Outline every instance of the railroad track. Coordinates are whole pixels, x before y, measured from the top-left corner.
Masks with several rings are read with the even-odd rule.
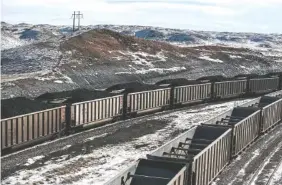
[[[247,182],[246,184],[251,185],[270,185],[270,184],[272,181],[274,175],[277,170],[282,163],[282,142],[280,142],[278,146],[274,151],[270,153],[268,157],[264,159],[264,160],[259,167],[251,176]]]
[[[266,184],[266,185],[270,185],[274,176],[274,175],[277,171],[278,169],[282,164],[282,158],[280,161],[273,171],[268,180]]]

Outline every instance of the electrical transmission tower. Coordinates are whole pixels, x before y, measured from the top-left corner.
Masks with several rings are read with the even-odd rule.
[[[80,11],[76,12],[75,10],[73,14],[72,13],[73,23],[73,33],[76,29],[75,30],[76,27],[75,20],[78,19],[78,31],[80,28],[80,19],[83,18],[83,14],[80,13]]]

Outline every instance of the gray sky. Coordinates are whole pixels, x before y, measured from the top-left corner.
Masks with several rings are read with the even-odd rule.
[[[155,26],[185,29],[206,30],[225,31],[248,32],[282,33],[282,0],[151,0],[82,0],[2,0],[2,20],[11,23],[17,23],[24,22],[37,24],[72,25],[71,15],[74,10],[80,10],[84,14],[83,25],[109,24],[142,25]]]

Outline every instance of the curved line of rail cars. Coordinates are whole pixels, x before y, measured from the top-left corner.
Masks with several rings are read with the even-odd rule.
[[[135,92],[130,86],[137,85],[133,83],[126,85],[115,85],[106,90],[111,91],[118,90],[124,88],[124,92],[114,96],[66,105],[55,108],[32,113],[18,116],[1,120],[1,148],[2,154],[8,153],[16,148],[25,147],[31,143],[39,143],[46,140],[70,134],[76,130],[91,125],[98,125],[103,122],[125,119],[150,112],[167,109],[172,109],[186,104],[197,103],[222,99],[258,95],[275,91],[282,88],[282,73],[270,74],[262,76],[252,75],[241,75],[228,79],[221,76],[205,77],[192,81],[185,79],[163,80],[151,86],[154,89],[143,91],[149,87],[141,86],[135,90],[143,92]]]
[[[260,136],[279,123],[282,119],[282,96],[274,97],[277,95],[282,95],[282,91],[258,98],[243,105],[230,110],[198,126],[193,127],[184,133],[147,155],[146,159],[140,159],[133,165],[109,181],[106,185],[209,185],[225,167],[230,163],[232,159],[244,150]]]

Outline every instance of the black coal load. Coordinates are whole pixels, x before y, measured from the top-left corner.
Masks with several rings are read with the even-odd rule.
[[[20,115],[27,114],[33,112],[39,111],[55,107],[55,105],[48,104],[37,100],[33,100],[23,97],[16,97],[18,98],[13,98],[9,99],[1,100],[1,119],[3,119]]]
[[[86,101],[113,96],[118,94],[108,92],[106,91],[83,89],[75,89],[77,90],[67,91],[58,92],[50,93],[46,93],[41,95],[36,98],[36,100],[38,100],[53,104],[63,105],[67,103],[74,103]]]

